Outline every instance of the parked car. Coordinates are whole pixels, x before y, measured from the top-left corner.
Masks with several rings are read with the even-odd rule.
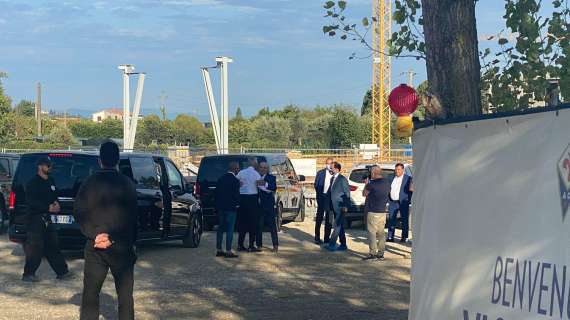
[[[258,162],[267,161],[270,166],[271,173],[276,176],[277,184],[277,191],[275,195],[277,207],[277,227],[280,228],[284,221],[304,221],[305,217],[305,200],[302,187],[300,183],[306,179],[301,175],[297,175],[290,161],[286,155],[282,154],[267,155],[255,154],[235,154],[233,155],[217,155],[204,157],[201,161],[195,186],[195,194],[199,197],[201,204],[204,217],[204,225],[207,230],[211,230],[214,225],[218,224],[218,220],[215,208],[215,199],[214,197],[217,181],[228,169],[229,163],[234,161],[240,164],[240,169],[245,169],[248,165],[248,157],[253,156],[257,158]]]
[[[167,157],[156,155],[132,153],[122,153],[119,165],[120,172],[131,178],[136,185],[138,198],[138,242],[180,239],[185,247],[196,247],[200,244],[202,229],[202,216],[199,204],[185,184],[182,176],[174,163]],[[75,250],[83,248],[85,240],[73,218],[74,199],[81,184],[89,175],[99,169],[97,154],[80,152],[56,152],[52,153],[34,153],[22,155],[14,176],[13,187],[10,197],[10,212],[9,235],[10,241],[23,242],[26,236],[25,221],[27,213],[25,185],[36,173],[36,159],[41,156],[49,156],[54,164],[50,175],[54,180],[59,193],[61,212],[57,215],[51,215],[52,227],[57,229],[61,247],[65,250]],[[171,220],[164,219],[164,202],[171,198],[172,209]],[[163,197],[163,190],[171,193],[172,197]]]
[[[362,195],[366,182],[370,177],[370,168],[376,164],[361,164],[352,168],[348,176],[349,185],[351,196],[351,207],[348,211],[347,216],[347,223],[349,228],[354,221],[364,221],[365,216],[364,207],[366,198]],[[387,164],[377,164],[382,169],[382,176],[390,181],[393,179],[395,172],[395,163],[391,163]],[[404,164],[404,173],[412,176],[412,166],[408,164]]]
[[[2,153],[0,156],[0,231],[3,232],[5,223],[8,219],[8,209],[9,195],[11,191],[12,178],[19,160],[19,155],[15,154],[10,154]]]

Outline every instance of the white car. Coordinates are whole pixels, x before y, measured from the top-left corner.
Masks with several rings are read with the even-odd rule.
[[[349,173],[348,178],[351,196],[351,207],[348,211],[347,216],[347,223],[349,228],[353,221],[362,220],[364,219],[364,212],[365,198],[362,194],[366,181],[370,176],[370,168],[375,165],[379,165],[382,170],[382,176],[390,181],[393,179],[395,170],[396,163],[386,163],[382,164],[361,164],[353,167]],[[405,174],[412,176],[413,170],[412,165],[404,164]]]

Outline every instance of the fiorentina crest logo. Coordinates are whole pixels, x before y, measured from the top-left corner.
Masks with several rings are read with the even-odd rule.
[[[570,205],[570,144],[565,150],[561,158],[558,163],[558,168],[560,187],[560,195],[562,210],[562,216],[564,221]]]

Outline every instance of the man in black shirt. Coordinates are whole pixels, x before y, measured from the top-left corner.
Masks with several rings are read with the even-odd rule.
[[[381,168],[377,166],[371,167],[371,179],[366,185],[363,191],[363,195],[367,198],[365,209],[367,216],[367,225],[369,240],[369,255],[362,259],[367,260],[371,260],[375,259],[382,260],[384,259],[384,254],[386,238],[385,232],[386,216],[386,205],[389,200],[390,187],[390,182],[381,176]]]
[[[114,142],[109,141],[102,144],[100,148],[100,163],[102,170],[93,174],[83,183],[78,192],[75,203],[75,217],[80,226],[82,232],[87,239],[84,251],[85,258],[84,273],[84,287],[80,315],[80,319],[99,319],[99,297],[100,291],[109,269],[113,275],[118,298],[118,311],[120,320],[134,319],[133,287],[134,283],[134,265],[136,258],[133,245],[136,239],[137,199],[135,184],[127,177],[118,172],[119,148]]]
[[[48,262],[57,275],[57,278],[62,280],[72,277],[64,258],[59,249],[57,233],[50,225],[50,214],[57,214],[60,210],[57,192],[53,179],[48,176],[51,170],[51,161],[48,157],[42,156],[36,161],[37,169],[37,174],[26,184],[26,202],[28,209],[27,234],[24,249],[26,258],[22,280],[28,282],[36,282],[40,280],[34,275],[41,263],[42,258],[45,256]]]

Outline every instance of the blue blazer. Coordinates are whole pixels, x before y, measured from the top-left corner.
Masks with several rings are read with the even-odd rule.
[[[339,174],[331,187],[330,191],[331,202],[335,213],[340,213],[342,208],[350,208],[351,203],[350,196],[350,192],[348,180],[343,175]]]
[[[402,202],[411,202],[412,196],[413,193],[410,190],[411,185],[412,181],[412,177],[406,174],[404,174],[402,183],[399,194],[399,201]],[[392,179],[391,184],[393,181]],[[393,201],[392,199],[389,200]]]
[[[316,194],[317,205],[321,206],[326,197],[323,193],[326,176],[326,170],[328,169],[322,169],[317,172],[314,183],[314,187]]]
[[[238,179],[231,173],[227,172],[218,179],[215,192],[215,199],[216,209],[222,211],[236,211],[239,204],[240,199],[240,195],[239,191],[240,187],[240,183]]]
[[[266,216],[275,217],[275,191],[277,190],[276,177],[270,174],[267,174],[264,179],[267,183],[267,189],[271,191],[271,194],[264,191],[260,190],[259,191],[260,206],[263,211],[265,217]]]

